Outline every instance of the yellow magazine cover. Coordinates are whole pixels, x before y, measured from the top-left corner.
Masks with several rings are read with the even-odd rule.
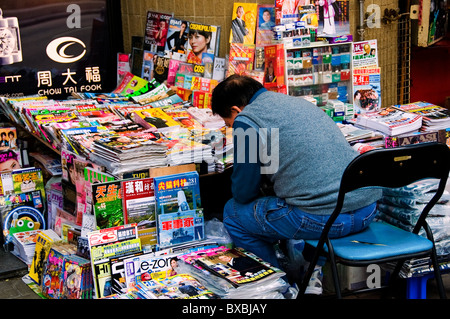
[[[255,37],[257,18],[257,3],[243,3],[235,2],[233,6],[232,20],[231,25],[230,39],[230,43],[255,44]]]
[[[29,272],[29,277],[35,282],[40,285],[42,284],[41,279],[42,281],[42,275],[44,271],[44,264],[46,261],[50,250],[55,240],[58,241],[61,239],[51,230],[47,230],[40,232],[37,236],[35,251],[31,266]]]
[[[172,118],[172,117],[165,113],[163,109],[159,108],[149,108],[147,109],[139,110],[135,111],[135,121],[147,128],[155,128],[162,132],[180,128],[180,124]]]

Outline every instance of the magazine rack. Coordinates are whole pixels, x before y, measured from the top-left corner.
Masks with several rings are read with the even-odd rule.
[[[298,298],[303,296],[320,254],[325,254],[330,262],[334,285],[337,299],[341,297],[340,285],[336,265],[338,263],[351,266],[363,266],[388,262],[397,262],[388,284],[392,285],[397,277],[404,262],[408,259],[427,256],[431,258],[438,289],[441,299],[446,298],[440,271],[432,232],[426,221],[426,217],[431,209],[437,202],[444,192],[450,169],[450,150],[444,143],[427,143],[417,144],[391,149],[375,149],[359,155],[348,165],[342,176],[336,207],[326,224],[319,240],[305,240],[306,244],[314,247],[314,256],[301,282]],[[434,195],[424,208],[416,224],[411,232],[404,230],[383,222],[372,222],[365,230],[342,238],[330,239],[328,233],[333,223],[341,212],[345,194],[356,189],[365,187],[394,188],[402,187],[427,178],[439,179],[439,185]],[[427,238],[417,235],[422,227],[425,231]]]

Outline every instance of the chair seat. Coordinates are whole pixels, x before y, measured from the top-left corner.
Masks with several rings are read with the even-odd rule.
[[[382,222],[372,222],[369,227],[361,232],[344,237],[331,240],[334,250],[335,255],[341,259],[358,262],[368,261],[378,259],[388,259],[392,257],[406,256],[412,254],[430,251],[433,245],[431,241],[426,238],[401,229],[392,225]],[[305,242],[315,247],[318,245],[318,240],[306,240]],[[325,251],[328,252],[328,248],[326,244],[324,246]]]

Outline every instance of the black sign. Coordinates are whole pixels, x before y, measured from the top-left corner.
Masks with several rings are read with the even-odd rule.
[[[39,2],[28,0],[9,2],[0,6],[0,96],[17,97],[35,94],[44,95],[54,99],[63,99],[75,92],[110,92],[116,87],[116,53],[122,51],[122,38],[119,1],[110,0],[96,1],[80,1],[60,2],[56,0],[46,1],[44,5]]]

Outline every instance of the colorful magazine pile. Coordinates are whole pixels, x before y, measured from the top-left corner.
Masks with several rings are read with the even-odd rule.
[[[434,131],[442,129],[446,129],[450,127],[450,110],[440,106],[432,104],[427,102],[419,101],[420,102],[409,103],[411,104],[395,105],[394,107],[406,112],[422,116],[423,120],[421,131],[427,132]]]
[[[196,279],[190,275],[186,274],[178,274],[161,280],[154,280],[136,283],[136,288],[140,294],[146,298],[151,299],[220,299],[220,297],[205,287]]]
[[[281,277],[286,274],[279,269],[264,261],[255,255],[241,248],[230,248],[223,246],[195,251],[178,257],[185,262],[193,266],[201,272],[192,271],[192,274],[200,279],[206,286],[215,291],[222,291],[221,297],[228,299],[243,298],[283,298],[280,291],[286,288],[286,283]],[[228,283],[228,289],[227,286],[224,282]]]

